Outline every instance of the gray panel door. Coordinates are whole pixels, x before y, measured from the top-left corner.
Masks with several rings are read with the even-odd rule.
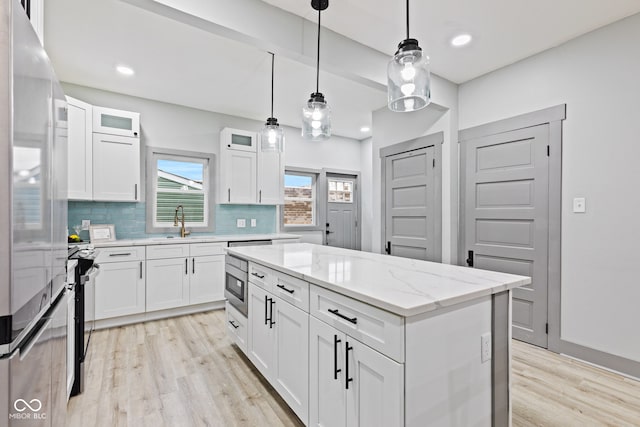
[[[547,149],[549,129],[547,124],[465,141],[461,148],[466,151],[462,155],[465,178],[465,218],[464,229],[467,263],[477,268],[531,276],[532,284],[513,290],[512,326],[513,338],[547,348],[546,324],[547,320],[548,257],[548,160]]]
[[[358,207],[356,193],[356,176],[337,174],[327,174],[327,203],[326,244],[330,246],[338,247],[355,250],[360,249],[357,230]]]
[[[435,165],[434,160],[435,148],[433,146],[391,156],[385,157],[385,230],[386,252],[391,255],[424,260],[439,261],[439,257],[436,253],[435,222],[435,194],[434,173]]]

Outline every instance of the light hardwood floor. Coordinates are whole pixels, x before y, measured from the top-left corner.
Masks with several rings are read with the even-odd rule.
[[[92,337],[90,358],[86,365],[87,379],[84,393],[71,399],[68,406],[67,426],[136,426],[189,426],[299,426],[303,425],[272,388],[257,372],[239,350],[232,345],[226,336],[224,310],[98,331]],[[548,426],[640,426],[640,383],[514,340],[513,345],[513,427]]]

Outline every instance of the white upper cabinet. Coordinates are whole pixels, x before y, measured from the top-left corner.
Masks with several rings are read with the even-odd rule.
[[[93,133],[102,133],[112,135],[117,135],[138,138],[140,134],[140,114],[135,112],[131,112],[102,107],[93,107]]]
[[[92,200],[93,196],[93,181],[92,177],[93,173],[92,168],[93,164],[92,123],[92,106],[89,104],[71,97],[67,97],[68,107],[68,198],[72,200]]]
[[[122,136],[93,133],[93,201],[117,201],[136,202],[140,200],[140,143],[139,138],[124,137]]]
[[[284,157],[282,153],[272,152],[264,153],[259,150],[259,138],[258,133],[226,128],[221,131],[220,146],[220,159],[218,197],[218,204],[262,204],[269,205],[282,204],[284,196]]]

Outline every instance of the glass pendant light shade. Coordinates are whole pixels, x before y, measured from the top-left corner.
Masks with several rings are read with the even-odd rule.
[[[321,93],[313,93],[307,104],[302,110],[302,136],[306,139],[314,141],[321,141],[331,138],[331,110]]]
[[[430,101],[430,82],[429,59],[422,51],[416,39],[407,39],[400,43],[398,50],[388,65],[388,106],[390,110],[400,112],[406,112],[418,110],[427,106]]]
[[[270,117],[267,121],[261,132],[261,151],[266,152],[284,152],[284,140],[285,138],[283,129],[280,128],[276,118]]]

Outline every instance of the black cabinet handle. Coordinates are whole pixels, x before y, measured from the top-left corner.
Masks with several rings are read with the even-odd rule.
[[[188,273],[188,258],[185,258],[185,275],[189,274]]]
[[[286,288],[284,285],[278,284],[277,287],[291,294],[293,294],[295,290]]]
[[[138,196],[138,185],[136,184],[134,184],[134,200],[136,200],[137,202]]]
[[[129,256],[132,254],[130,252],[128,253],[115,253],[109,254],[109,257],[127,256]]]
[[[385,249],[385,252],[390,255],[391,253],[391,243],[392,242],[388,241]]]
[[[233,325],[234,329],[240,328],[239,327],[239,325],[237,325],[233,322],[235,321],[229,321],[229,325],[230,323],[232,327]]]
[[[273,298],[269,298],[270,300],[270,320],[269,318],[270,323],[269,328],[272,329],[274,324],[277,322],[273,321],[273,306],[275,305],[275,301]]]
[[[269,321],[268,315],[268,311],[267,307],[268,303],[268,298],[265,294],[265,325],[267,325]]]
[[[338,368],[338,360],[337,349],[338,345],[341,341],[338,337],[338,336],[334,334],[334,379],[337,380],[338,378],[338,373],[342,371],[342,370]]]
[[[230,196],[231,190],[229,187],[228,192],[228,202],[230,202]]]
[[[259,273],[252,272],[251,274],[256,277],[260,278],[261,279],[262,279],[266,276],[262,275],[258,274]]]
[[[348,391],[349,387],[349,383],[353,381],[353,378],[349,378],[349,351],[353,350],[353,347],[349,345],[349,344],[348,340],[346,343],[345,350],[345,371],[346,375],[345,386]]]
[[[144,278],[143,277],[143,262],[141,261],[139,262],[140,270],[140,279]]]
[[[262,203],[262,190],[260,190],[259,193],[259,203]]]
[[[192,258],[192,274],[195,274],[195,258]]]
[[[474,265],[474,251],[470,250],[468,252],[468,257],[466,260],[466,262],[469,267],[473,267]]]
[[[338,311],[338,309],[332,310],[333,309],[328,309],[329,312],[337,316],[354,324],[357,324],[357,317],[350,318],[343,314]]]

